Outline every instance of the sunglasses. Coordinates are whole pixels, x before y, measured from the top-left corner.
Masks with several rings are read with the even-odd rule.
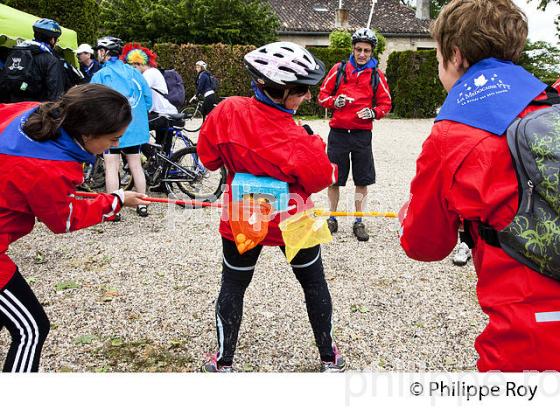
[[[354,47],[354,51],[358,53],[371,54],[373,50],[370,48],[366,48]]]

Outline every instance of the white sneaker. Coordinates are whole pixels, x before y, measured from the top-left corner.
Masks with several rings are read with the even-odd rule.
[[[456,247],[455,252],[453,258],[453,264],[457,266],[462,266],[466,265],[469,259],[471,259],[471,251],[467,245],[466,243],[462,242]]]

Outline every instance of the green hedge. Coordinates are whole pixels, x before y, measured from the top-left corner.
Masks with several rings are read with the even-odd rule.
[[[246,46],[217,44],[211,45],[196,45],[192,44],[180,45],[168,43],[164,44],[155,44],[154,49],[159,57],[160,66],[166,68],[175,68],[181,75],[185,83],[186,94],[189,98],[195,91],[196,72],[194,68],[196,61],[201,60],[206,62],[210,71],[218,78],[220,85],[218,92],[221,97],[234,95],[249,96],[253,94],[250,88],[250,77],[243,64],[243,56],[256,47]],[[335,64],[343,59],[347,59],[350,53],[350,49],[313,48],[308,50],[325,63],[328,71]],[[311,90],[313,96],[312,100],[302,105],[297,114],[304,115],[323,115],[324,109],[317,104],[317,96],[320,84]]]
[[[219,81],[218,95],[223,96],[238,95],[247,96],[251,95],[250,82],[250,77],[243,64],[243,55],[256,48],[253,46],[216,44],[212,45],[195,45],[191,44],[179,45],[167,43],[168,44],[157,44],[153,47],[159,57],[159,65],[164,68],[174,68],[183,77],[187,97],[190,98],[195,92],[195,81],[196,77],[195,64],[197,60],[203,60],[208,64],[208,68],[216,77]]]
[[[400,117],[407,118],[430,118],[435,116],[437,108],[441,106],[446,97],[446,93],[438,78],[438,65],[435,50],[428,51],[407,51],[391,53],[388,60],[387,77],[393,99],[393,112]]]

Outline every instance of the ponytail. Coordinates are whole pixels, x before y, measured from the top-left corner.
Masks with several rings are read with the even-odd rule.
[[[60,100],[56,102],[49,102],[41,104],[36,111],[31,114],[29,118],[25,123],[22,130],[32,139],[38,141],[44,141],[57,138],[58,130],[61,126],[65,118],[66,114],[62,106],[62,102]]]

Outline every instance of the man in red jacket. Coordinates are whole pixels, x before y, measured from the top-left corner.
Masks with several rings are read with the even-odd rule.
[[[358,212],[364,211],[364,205],[368,190],[367,186],[375,183],[375,171],[372,147],[372,124],[374,120],[381,120],[391,109],[391,98],[388,85],[384,74],[377,66],[377,60],[372,56],[378,42],[374,32],[366,28],[361,28],[352,35],[353,51],[347,63],[341,62],[332,67],[322,84],[318,98],[319,103],[324,107],[334,111],[330,124],[331,130],[328,137],[328,154],[330,161],[338,165],[339,173],[338,181],[328,189],[328,193],[331,212],[337,210],[340,192],[338,187],[345,186],[352,162],[352,174],[355,187],[355,207]],[[353,232],[359,241],[369,241],[369,236],[361,218],[357,218],[353,226]],[[332,234],[338,230],[338,221],[333,216],[327,221]]]
[[[444,259],[455,246],[461,220],[465,220],[474,243],[473,260],[478,277],[477,294],[482,309],[488,316],[488,325],[475,341],[475,347],[479,355],[477,366],[480,371],[560,370],[560,283],[543,275],[513,259],[499,247],[487,242],[478,231],[481,224],[500,230],[510,224],[518,210],[518,181],[504,132],[514,120],[540,108],[531,102],[543,98],[546,85],[515,64],[523,51],[528,31],[525,14],[510,0],[453,0],[443,9],[432,27],[432,35],[436,41],[440,80],[449,94],[423,147],[417,162],[417,173],[411,184],[409,201],[400,212],[402,227],[401,245],[409,257],[422,261],[434,261]]]
[[[308,87],[318,84],[325,74],[324,64],[301,46],[288,42],[278,42],[263,46],[247,54],[243,60],[253,79],[254,98],[231,97],[221,103],[210,113],[201,130],[197,146],[197,151],[203,164],[212,171],[224,165],[228,171],[227,188],[224,194],[224,212],[220,226],[223,254],[222,279],[220,293],[216,302],[216,322],[218,350],[201,369],[206,372],[231,372],[242,315],[244,294],[252,278],[256,264],[263,246],[280,246],[285,253],[284,244],[278,225],[279,215],[269,222],[267,235],[259,245],[242,254],[238,252],[226,210],[231,204],[231,183],[236,173],[246,173],[258,176],[268,176],[288,183],[290,195],[289,206],[294,206],[297,213],[313,206],[310,195],[327,187],[337,180],[337,168],[329,160],[325,152],[325,144],[319,136],[294,122],[293,117],[300,104],[312,98]],[[300,251],[290,263],[294,273],[303,288],[308,315],[321,359],[321,372],[340,372],[345,370],[345,362],[333,341],[332,334],[332,302],[323,271],[320,245]]]

